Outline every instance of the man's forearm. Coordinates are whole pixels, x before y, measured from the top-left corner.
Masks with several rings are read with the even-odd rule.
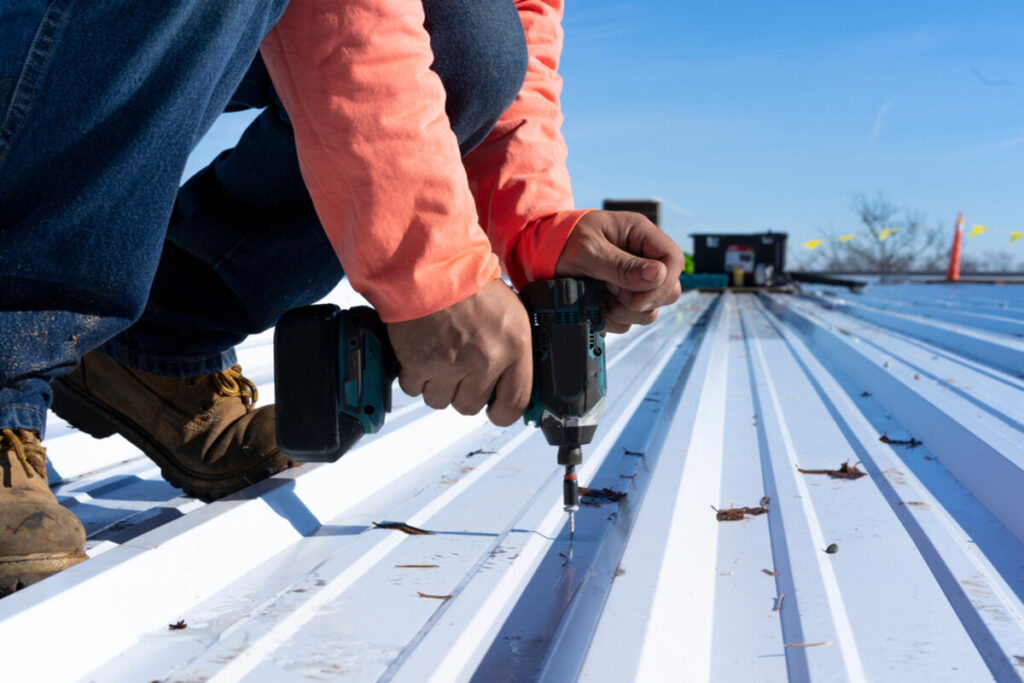
[[[282,19],[266,38],[261,50],[275,86],[291,118],[304,180],[326,231],[354,287],[372,302],[385,321],[406,320],[436,312],[474,293],[499,275],[498,263],[478,222],[455,139],[444,111],[445,91],[439,78],[430,68],[433,58],[421,4],[391,0],[292,0]]]
[[[562,0],[517,0],[516,4],[525,33],[529,60],[526,78],[518,97],[503,115],[489,136],[465,158],[464,163],[481,222],[510,277],[518,287],[528,281],[552,277],[559,254],[575,224],[585,212],[575,210],[566,166],[567,148],[560,132],[562,117],[559,99],[562,83],[557,71],[563,40],[561,21],[563,5]]]

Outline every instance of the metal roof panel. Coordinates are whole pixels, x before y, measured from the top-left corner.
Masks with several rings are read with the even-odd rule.
[[[304,465],[210,505],[183,496],[160,478],[158,469],[119,437],[95,441],[54,419],[47,439],[56,494],[84,520],[91,560],[0,601],[4,670],[13,679],[124,681],[148,680],[639,681],[666,680],[1020,680],[1024,667],[1024,384],[1021,287],[880,285],[856,295],[688,294],[651,326],[609,339],[609,394],[596,441],[584,450],[581,484],[626,493],[618,503],[595,498],[578,513],[576,538],[570,550],[553,448],[531,427],[497,429],[481,417],[434,410],[399,394],[386,428],[331,465]],[[269,400],[273,393],[270,333],[251,338],[239,351],[243,366]],[[402,521],[435,532],[417,537],[373,526],[380,521]],[[719,510],[765,508],[735,521],[719,521]],[[346,306],[358,298],[344,287],[331,297]],[[845,461],[864,476],[833,478]]]

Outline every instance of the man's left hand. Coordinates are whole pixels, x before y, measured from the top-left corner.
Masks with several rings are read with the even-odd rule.
[[[559,277],[590,277],[606,282],[606,303],[607,329],[612,332],[625,332],[634,324],[648,324],[656,320],[658,307],[675,302],[681,294],[679,278],[685,263],[684,256],[676,243],[644,216],[633,212],[592,211],[581,218],[570,235],[556,265],[555,275]]]

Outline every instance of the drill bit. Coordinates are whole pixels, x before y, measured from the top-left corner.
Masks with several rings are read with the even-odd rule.
[[[575,523],[574,514],[579,508],[578,486],[577,477],[575,473],[575,465],[569,464],[565,466],[565,473],[563,481],[563,495],[564,509],[568,514],[570,541],[571,543],[573,539],[575,530]]]

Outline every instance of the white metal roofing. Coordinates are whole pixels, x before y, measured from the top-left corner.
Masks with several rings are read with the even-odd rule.
[[[1018,681],[1024,668],[1024,286],[870,286],[863,295],[688,294],[653,326],[609,339],[609,394],[596,441],[584,450],[581,484],[628,494],[618,503],[595,497],[578,514],[576,539],[570,554],[554,451],[537,430],[520,426],[502,430],[451,411],[435,412],[399,394],[385,429],[332,465],[304,465],[209,506],[183,496],[161,479],[156,468],[118,436],[97,442],[54,419],[47,438],[57,496],[84,520],[91,560],[0,601],[0,679],[13,681],[570,680],[599,681]],[[246,343],[240,360],[268,402],[274,394],[269,333]],[[855,481],[798,471],[835,469],[848,460],[867,474]],[[716,509],[765,506],[768,514],[718,522]],[[419,536],[373,527],[383,521],[403,522],[435,533]],[[340,289],[333,297],[347,305],[353,295]]]

